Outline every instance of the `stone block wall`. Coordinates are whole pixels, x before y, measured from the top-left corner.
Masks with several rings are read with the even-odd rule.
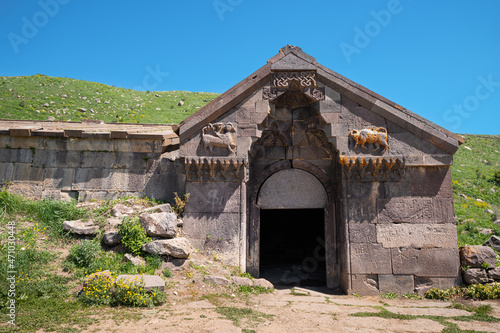
[[[415,291],[422,293],[433,287],[447,288],[459,284],[459,265],[456,230],[454,215],[450,168],[446,167],[408,167],[404,176],[399,181],[389,182],[359,182],[349,181],[345,184],[348,203],[346,208],[348,217],[351,271],[351,290],[364,295],[375,295],[388,292],[411,293]]]
[[[35,130],[29,127],[19,127],[19,124],[4,122],[0,125],[14,127],[7,130],[0,130],[0,186],[8,188],[10,192],[18,193],[37,199],[49,198],[66,200],[76,198],[81,201],[96,199],[114,198],[129,195],[145,196],[171,201],[175,191],[184,193],[185,185],[184,167],[182,161],[176,157],[176,153],[166,152],[174,137],[156,134],[121,132],[121,138],[112,138],[111,132],[85,132],[81,130],[55,130],[51,131]],[[93,130],[92,126],[88,126],[88,131]]]

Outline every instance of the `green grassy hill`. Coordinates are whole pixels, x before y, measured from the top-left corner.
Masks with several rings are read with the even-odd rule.
[[[0,77],[0,119],[46,120],[50,115],[59,121],[79,121],[83,119],[98,119],[107,122],[146,123],[173,123],[177,124],[206,104],[218,96],[218,94],[212,93],[177,91],[153,92],[146,92],[114,87],[98,83],[66,78],[52,77],[38,74],[33,76],[5,77]]]
[[[458,245],[482,245],[490,236],[491,231],[498,236],[500,236],[500,203],[500,136],[488,136],[466,135],[466,142],[459,149],[454,157],[454,164],[452,168],[452,175],[455,209],[455,214],[457,218]]]

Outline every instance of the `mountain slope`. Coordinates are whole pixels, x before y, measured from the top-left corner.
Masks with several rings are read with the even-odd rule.
[[[98,83],[66,78],[52,77],[38,74],[31,76],[7,77],[0,77],[0,119],[37,120],[46,120],[50,115],[59,121],[79,121],[83,119],[98,119],[107,122],[148,123],[178,123],[215,98],[219,94],[212,93],[177,91],[155,92],[146,92],[114,87]]]

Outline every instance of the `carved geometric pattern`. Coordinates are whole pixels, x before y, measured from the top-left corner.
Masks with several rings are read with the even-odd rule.
[[[313,71],[303,71],[299,72],[291,71],[280,71],[273,73],[273,86],[276,88],[284,88],[288,90],[298,90],[310,87],[316,87],[315,74],[317,74]]]
[[[212,182],[216,181],[239,182],[245,178],[246,170],[248,165],[247,160],[243,158],[213,157],[186,157],[185,159],[186,177],[188,181],[195,182]]]
[[[342,168],[344,177],[349,180],[367,180],[376,181],[380,179],[386,181],[395,181],[401,179],[405,173],[405,163],[403,157],[368,157],[346,156],[342,153],[339,157],[339,163]]]

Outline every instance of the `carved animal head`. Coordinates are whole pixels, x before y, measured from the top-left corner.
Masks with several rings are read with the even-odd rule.
[[[349,136],[354,138],[358,136],[359,136],[359,131],[357,130],[352,130],[349,132]]]
[[[203,133],[207,133],[213,130],[213,126],[210,122],[207,126],[203,127]]]
[[[225,126],[225,131],[228,132],[235,132],[235,128],[233,124],[231,123],[227,123]]]

